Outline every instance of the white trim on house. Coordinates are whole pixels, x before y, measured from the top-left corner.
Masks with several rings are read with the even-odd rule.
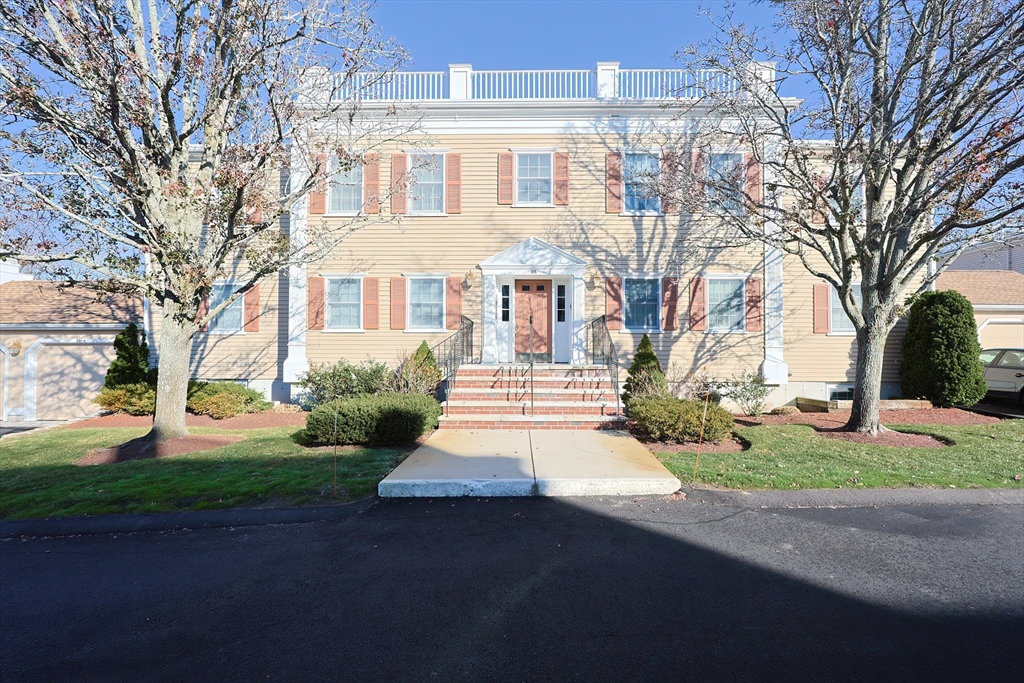
[[[113,338],[87,338],[73,339],[43,338],[34,342],[25,353],[24,367],[24,401],[23,414],[25,421],[36,421],[37,383],[37,356],[42,347],[53,345],[57,346],[102,345],[113,346]]]
[[[324,195],[325,209],[323,215],[329,217],[354,217],[362,215],[366,200],[365,177],[365,162],[358,165],[360,169],[359,192],[359,208],[354,211],[350,210],[333,212],[331,209],[331,193],[333,188],[332,179],[334,175],[338,175],[340,171],[333,173],[328,172],[326,180],[327,185]],[[331,160],[336,160],[336,155],[332,154],[328,160],[328,166],[330,166]]]
[[[977,329],[979,344],[981,341],[982,330],[991,324],[994,325],[1001,324],[1024,325],[1024,318],[989,318],[979,325]]]
[[[558,148],[531,149],[527,148],[510,148],[513,154],[513,200],[512,207],[550,208],[555,206],[554,201],[554,155]],[[549,159],[549,190],[550,200],[546,202],[525,202],[519,200],[519,175],[518,160],[520,155],[535,155],[540,156],[547,155]]]
[[[413,198],[410,191],[416,184],[407,185],[407,210],[405,215],[411,217],[430,216],[434,217],[441,216],[448,216],[447,209],[447,186],[448,182],[447,163],[447,155],[450,148],[440,148],[436,149],[422,149],[402,150],[408,156],[407,173],[409,177],[413,179],[413,156],[424,156],[435,155],[441,157],[441,211],[425,211],[413,209]]]
[[[366,331],[364,327],[364,280],[367,275],[366,273],[332,273],[318,275],[324,279],[324,324],[322,332],[331,334],[346,333],[362,333]],[[329,280],[355,280],[359,283],[357,328],[332,328],[328,326],[329,316],[328,311],[329,305],[328,296]]]
[[[621,295],[622,326],[618,333],[623,334],[660,334],[664,332],[664,322],[661,311],[664,293],[663,284],[664,273],[622,273],[615,275],[621,279]],[[627,313],[626,280],[656,280],[658,284],[657,304],[658,308],[658,326],[654,328],[629,328],[626,323]]]
[[[129,320],[123,323],[30,323],[0,324],[0,330],[26,331],[37,330],[79,330],[102,331],[123,331],[130,322],[137,322],[139,321]]]
[[[761,368],[761,374],[767,384],[788,385],[790,372],[784,353],[785,338],[784,321],[784,271],[783,267],[784,255],[782,250],[766,243],[764,247],[763,282],[762,300],[764,320],[764,357]],[[777,171],[773,164],[766,163],[762,165],[762,196],[766,197],[763,190],[770,183],[776,182]],[[781,156],[781,143],[769,141],[765,145],[764,153],[765,161],[778,160]],[[764,226],[765,235],[776,234],[780,229],[777,223],[768,219]]]
[[[7,421],[7,408],[9,392],[9,365],[10,351],[4,344],[0,343],[0,354],[3,354],[2,379],[2,388],[3,394],[0,403],[0,421]]]
[[[296,261],[288,266],[288,340],[288,352],[282,367],[282,380],[290,384],[297,383],[299,376],[308,370],[309,364],[306,352],[307,304],[307,267],[301,260],[305,253],[307,234],[308,200],[293,203],[290,211],[288,232],[292,243],[296,248]],[[301,145],[296,144],[292,149],[292,168],[299,169],[305,168],[299,149]],[[306,172],[299,170],[290,186],[295,186],[304,179]]]
[[[569,332],[571,352],[566,354],[556,334],[557,306],[552,305],[552,358],[568,358],[568,362],[583,363],[585,352],[583,335],[585,307],[585,279],[586,262],[568,252],[535,237],[530,237],[479,263],[483,278],[482,344],[481,362],[487,364],[514,362],[514,339],[515,307],[514,284],[516,278],[551,279],[554,294],[559,283],[567,285],[567,320],[570,324]],[[510,284],[510,321],[501,321],[501,284]]]
[[[410,274],[404,276],[406,280],[406,326],[404,332],[409,333],[434,333],[447,331],[447,282],[448,274]],[[441,318],[439,327],[414,327],[412,323],[412,284],[413,280],[440,280],[442,296],[441,305]]]
[[[662,167],[663,151],[661,147],[654,149],[648,149],[629,147],[619,147],[618,151],[621,157],[622,169],[622,210],[619,215],[627,217],[652,216],[659,217],[665,215],[663,208],[663,199],[658,196],[658,210],[651,210],[631,211],[626,208],[627,199],[626,192],[627,184],[625,170],[626,172],[626,156],[643,154],[654,156],[658,161],[658,176],[659,182],[662,172]]]
[[[207,324],[207,331],[200,333],[214,336],[223,337],[246,334],[245,327],[245,294],[239,296],[215,316],[211,317]],[[237,305],[241,311],[239,317],[239,326],[237,330],[230,330],[218,331],[213,328],[214,320],[219,317],[230,308]],[[215,306],[212,295],[214,287],[228,287],[235,291],[243,283],[231,279],[215,280],[211,283],[210,302],[210,310]],[[236,292],[232,291],[227,298],[229,298]]]
[[[746,327],[746,315],[747,305],[746,282],[755,275],[748,273],[702,273],[701,276],[705,281],[704,293],[707,322],[704,334],[748,334]],[[743,284],[740,289],[742,297],[741,314],[741,323],[738,329],[731,328],[725,329],[712,327],[711,318],[710,284],[711,280],[741,280]]]

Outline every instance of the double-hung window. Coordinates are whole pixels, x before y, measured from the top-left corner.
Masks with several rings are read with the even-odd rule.
[[[516,153],[516,205],[552,205],[552,153]]]
[[[419,214],[444,214],[444,161],[445,157],[443,153],[417,153],[410,155],[412,184],[411,191],[411,212]]]
[[[360,278],[326,278],[325,305],[325,330],[362,330],[361,317],[361,294],[362,282]]]
[[[744,190],[745,176],[743,164],[743,155],[738,153],[714,153],[709,155],[708,162],[708,191],[709,199],[713,207],[733,214],[738,213],[742,210],[742,194]]]
[[[853,334],[855,330],[854,324],[846,312],[841,303],[838,291],[835,287],[830,287],[830,329],[831,333],[840,334]],[[862,305],[862,297],[859,284],[854,284],[851,288],[851,293],[859,309]]]
[[[735,277],[710,277],[707,282],[708,318],[708,331],[713,332],[736,332],[745,330],[745,301],[744,296],[745,278]]]
[[[654,189],[660,175],[660,160],[657,155],[646,153],[625,153],[623,157],[623,172],[625,189],[624,196],[624,212],[629,213],[643,213],[650,212],[659,213],[661,209],[661,201]]]
[[[243,298],[239,297],[219,313],[210,321],[209,328],[210,333],[217,334],[228,334],[241,332],[243,325],[243,312],[244,302]],[[228,284],[214,284],[211,291],[210,300],[210,309],[215,308],[223,303],[234,291],[234,285]]]
[[[363,200],[363,168],[362,164],[356,164],[349,169],[342,168],[337,158],[332,156],[330,162],[330,177],[328,195],[328,213],[343,214],[356,214],[362,210]]]
[[[624,278],[623,285],[623,304],[625,329],[632,331],[660,331],[661,327],[660,315],[661,311],[661,281],[657,278]]]
[[[445,279],[440,277],[434,278],[421,277],[409,279],[409,329],[422,330],[445,330],[445,301],[444,297]]]

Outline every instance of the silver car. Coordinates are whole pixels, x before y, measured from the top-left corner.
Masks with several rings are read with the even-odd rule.
[[[982,351],[980,355],[981,362],[985,367],[985,377],[989,395],[1018,399],[1024,403],[1024,349],[988,349]]]

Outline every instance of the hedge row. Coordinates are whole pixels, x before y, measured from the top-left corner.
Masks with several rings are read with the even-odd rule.
[[[430,429],[436,428],[442,407],[433,397],[420,394],[392,394],[388,393],[341,399],[316,406],[308,415],[305,435],[310,442],[320,444],[397,444],[414,440]]]
[[[670,440],[680,442],[693,442],[701,439],[701,425],[704,421],[703,441],[722,441],[732,434],[734,423],[733,415],[715,403],[707,403],[705,419],[705,402],[686,399],[659,398],[657,399],[634,399],[629,405],[629,417],[635,421],[637,427],[650,438],[657,441]]]

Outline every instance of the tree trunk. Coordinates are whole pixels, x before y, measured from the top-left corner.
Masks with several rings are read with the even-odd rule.
[[[164,305],[159,350],[159,369],[154,422],[152,430],[147,436],[148,440],[155,442],[187,436],[185,417],[192,342],[196,326],[190,322],[184,322],[175,313],[181,308],[176,304],[167,300]]]
[[[879,324],[857,331],[856,382],[854,392],[851,415],[846,427],[847,431],[866,432],[876,436],[883,429],[879,417],[881,381],[885,343],[889,331]]]

